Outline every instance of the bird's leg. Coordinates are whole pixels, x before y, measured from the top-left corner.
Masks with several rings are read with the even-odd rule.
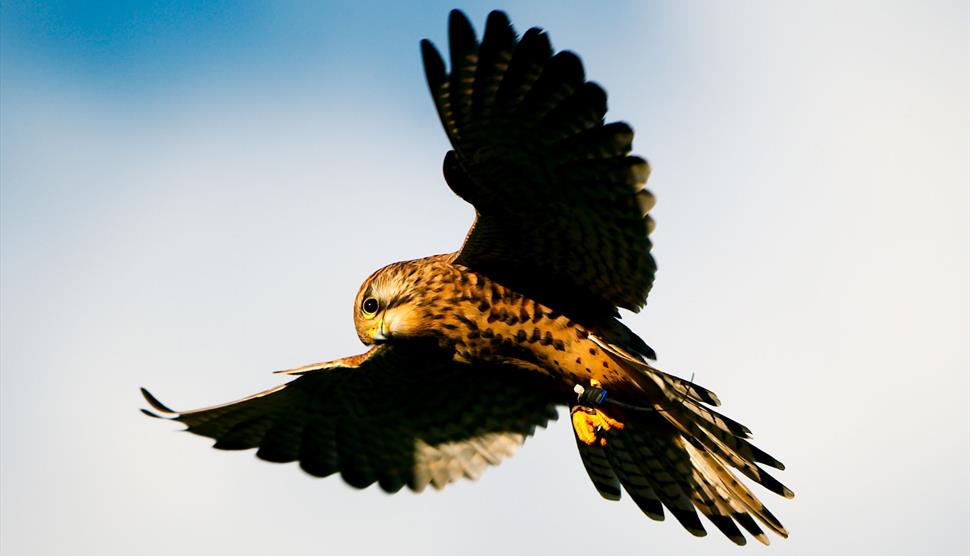
[[[624,424],[609,416],[598,407],[606,399],[606,391],[600,387],[600,382],[592,378],[588,389],[579,384],[573,389],[577,394],[577,402],[571,409],[571,419],[577,438],[585,444],[590,445],[598,444],[602,446],[606,446],[606,439],[604,433],[614,428],[622,431]]]

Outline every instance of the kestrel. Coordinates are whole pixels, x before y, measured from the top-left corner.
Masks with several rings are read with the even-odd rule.
[[[630,155],[634,131],[625,123],[604,123],[607,96],[600,86],[586,80],[580,58],[568,51],[554,53],[546,33],[534,27],[518,38],[504,12],[491,12],[480,44],[464,14],[453,10],[449,22],[451,73],[428,40],[420,43],[428,85],[453,150],[444,155],[444,176],[450,188],[476,208],[476,219],[459,252],[390,264],[366,278],[354,301],[354,323],[361,342],[372,347],[360,355],[281,372],[296,380],[238,401],[194,411],[174,412],[143,390],[156,413],[186,424],[188,431],[216,439],[216,449],[256,449],[260,458],[276,462],[298,461],[306,472],[321,477],[339,473],[348,484],[362,489],[376,482],[384,490],[440,488],[462,477],[476,479],[486,467],[512,454],[534,430],[557,418],[556,406],[568,405],[580,456],[596,490],[606,499],[619,500],[622,487],[647,516],[662,521],[665,508],[693,535],[706,535],[696,509],[736,544],[746,543],[738,525],[767,545],[763,526],[786,538],[786,530],[730,469],[789,499],[794,494],[758,465],[784,469],[780,462],[751,444],[749,429],[709,408],[720,404],[713,392],[653,367],[654,351],[619,320],[618,307],[639,312],[653,283],[656,266],[650,252],[654,196],[643,188],[650,170],[644,159]]]

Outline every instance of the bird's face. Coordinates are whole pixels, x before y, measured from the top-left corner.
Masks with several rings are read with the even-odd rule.
[[[362,342],[368,345],[390,341],[394,338],[400,339],[427,334],[427,324],[421,313],[417,295],[412,287],[414,273],[406,263],[395,263],[379,270],[370,276],[362,285],[356,297],[354,319],[357,332]]]

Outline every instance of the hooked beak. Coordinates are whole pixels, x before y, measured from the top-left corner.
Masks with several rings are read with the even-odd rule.
[[[378,325],[370,329],[371,339],[376,343],[381,343],[386,341],[390,339],[390,332],[385,325],[385,321],[382,316]]]

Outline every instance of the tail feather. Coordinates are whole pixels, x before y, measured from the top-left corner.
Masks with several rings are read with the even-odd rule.
[[[650,473],[643,473],[641,468],[631,456],[631,452],[622,445],[623,440],[619,440],[620,446],[612,446],[604,450],[609,462],[624,488],[641,510],[649,517],[657,521],[662,521],[665,517],[663,509],[664,504],[653,487]],[[674,505],[665,500],[669,508],[673,509]]]
[[[602,464],[605,459],[617,481],[651,518],[661,519],[665,505],[689,532],[699,536],[706,534],[695,508],[726,536],[737,544],[746,544],[742,529],[763,544],[770,542],[758,522],[781,537],[788,537],[788,532],[780,522],[733,472],[731,467],[769,490],[787,498],[794,497],[793,492],[761,468],[758,463],[784,470],[782,463],[750,443],[751,432],[747,427],[709,408],[719,402],[713,393],[692,383],[662,372],[613,344],[594,338],[611,356],[641,382],[651,412],[629,411],[618,408],[616,417],[625,424],[624,428],[609,430],[605,447],[596,447],[600,465],[596,468],[599,477],[609,476]],[[590,452],[583,456],[586,464]]]
[[[661,386],[675,383],[671,379],[682,380],[659,370],[627,353],[617,346],[604,342],[598,338],[594,338],[604,349],[633,372],[650,379],[660,387],[667,402],[657,409],[676,427],[687,436],[701,439],[705,446],[727,460],[752,480],[787,498],[793,498],[793,492],[755,464],[762,463],[777,469],[784,469],[784,465],[772,456],[752,445],[748,440],[751,436],[750,429],[740,423],[702,405],[695,393],[705,392],[717,399],[711,392],[691,383],[679,386],[674,392]],[[688,392],[687,397],[679,397],[680,392]]]
[[[654,456],[669,469],[675,470],[674,476],[683,491],[690,499],[695,507],[715,524],[729,539],[738,544],[745,544],[745,538],[729,518],[730,526],[726,524],[721,518],[731,514],[723,515],[721,509],[718,505],[718,498],[714,492],[710,491],[703,482],[696,479],[698,474],[695,464],[691,459],[689,453],[685,450],[679,437],[674,437],[667,447],[657,446],[653,451]]]
[[[749,478],[775,493],[788,498],[794,497],[793,492],[757,465],[750,444],[744,439],[732,435],[724,430],[711,426],[709,422],[696,418],[696,413],[682,410],[689,404],[684,404],[684,406],[658,410],[660,414],[684,436],[699,444],[706,450],[725,460]]]
[[[724,443],[709,430],[703,427],[691,426],[689,430],[699,439],[707,450],[725,460],[749,478],[771,491],[786,498],[792,498],[794,493],[772,476],[757,465],[752,458],[745,457],[742,452]]]
[[[607,449],[608,455],[624,486],[634,499],[641,498],[652,510],[655,503],[661,502],[680,523],[686,529],[695,536],[705,536],[706,532],[695,511],[692,503],[682,490],[671,472],[649,453],[650,449],[640,436],[613,430],[608,440]],[[652,501],[645,493],[653,493]],[[638,490],[635,496],[631,486]],[[637,502],[643,510],[645,505]],[[648,516],[653,517],[650,513],[644,510]],[[645,458],[642,451],[648,452]]]
[[[637,362],[644,366],[649,368],[665,385],[680,397],[688,399],[695,402],[708,404],[716,407],[721,405],[720,399],[713,392],[693,383],[693,382],[660,371],[645,363]]]
[[[716,484],[708,479],[703,470],[692,461],[689,480],[695,496],[695,504],[708,519],[726,536],[738,545],[746,545],[746,539],[737,526],[733,518],[736,514],[734,509],[718,490]]]
[[[705,490],[714,501],[717,508],[717,516],[719,521],[726,519],[731,522],[736,521],[740,524],[754,537],[765,545],[770,543],[767,537],[748,512],[750,508],[741,500],[734,496],[724,484],[720,477],[722,472],[730,472],[725,469],[712,458],[688,442],[681,443],[693,463],[693,473],[692,478],[697,486]],[[738,544],[744,544],[733,537],[727,535]],[[715,516],[707,515],[716,525]],[[740,534],[736,527],[730,531]]]
[[[696,536],[706,536],[706,531],[695,510],[695,504],[690,490],[682,481],[681,474],[685,471],[684,467],[671,462],[664,456],[664,442],[652,435],[640,434],[631,434],[632,451],[637,454],[641,469],[650,477],[654,477],[663,494],[665,505],[674,504],[671,510],[677,520],[691,533]],[[636,433],[635,429],[630,433]]]
[[[787,538],[788,532],[776,517],[769,511],[759,499],[752,494],[748,487],[741,483],[725,464],[716,457],[708,452],[698,450],[697,453],[704,462],[703,468],[707,469],[711,480],[715,479],[724,487],[726,494],[726,498],[737,504],[741,504],[763,523],[767,527],[780,536]]]
[[[609,461],[604,447],[596,445],[588,445],[577,438],[577,445],[583,464],[593,484],[601,496],[609,500],[619,500],[621,496],[620,482]]]

